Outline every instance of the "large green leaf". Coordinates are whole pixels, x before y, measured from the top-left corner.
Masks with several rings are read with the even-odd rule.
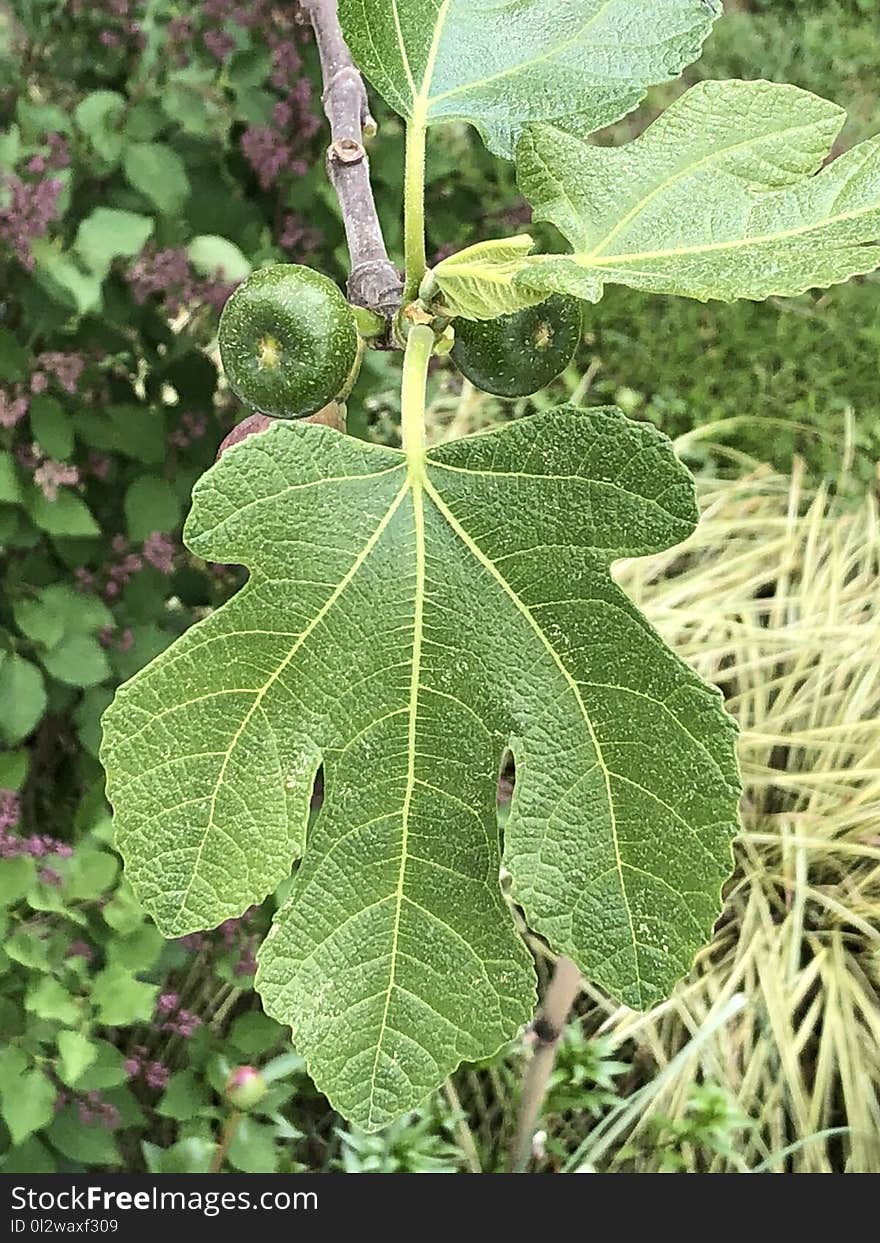
[[[683,973],[717,917],[738,795],[733,726],[717,695],[669,651],[610,578],[610,561],[668,547],[689,535],[697,519],[691,482],[663,435],[612,410],[564,407],[485,435],[444,445],[410,468],[400,451],[356,442],[326,428],[285,422],[235,447],[197,484],[186,540],[198,556],[250,566],[249,584],[128,683],[106,714],[103,758],[128,878],[165,935],[180,935],[235,915],[273,890],[306,848],[293,888],[261,950],[258,983],[267,1013],[288,1024],[318,1083],[345,1115],[374,1128],[419,1103],[460,1061],[486,1058],[530,1016],[534,998],[533,970],[500,892],[496,789],[502,753],[510,746],[516,759],[516,791],[506,828],[505,861],[530,924],[614,993],[637,1007],[653,1003]],[[313,778],[323,761],[326,804],[304,840]]]
[[[574,248],[571,256],[535,259],[513,279],[526,290],[566,292],[596,302],[608,281],[654,292],[723,300],[798,294],[812,287],[824,287],[880,267],[880,137],[857,146],[817,174],[846,116],[837,106],[797,88],[767,82],[705,82],[686,93],[635,141],[619,148],[592,147],[553,128],[535,126],[523,134],[518,153],[519,180],[539,219],[554,223]]]
[[[721,8],[720,0],[557,0],[552,4],[539,0],[339,0],[340,20],[357,62],[390,105],[416,125],[463,119],[476,126],[493,152],[510,159],[523,123],[534,121],[550,122],[568,131],[585,134],[614,121],[638,105],[649,85],[677,77],[683,68],[695,59]]]

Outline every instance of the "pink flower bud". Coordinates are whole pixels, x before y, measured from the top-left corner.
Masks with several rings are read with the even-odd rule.
[[[225,1093],[231,1104],[240,1110],[249,1110],[255,1107],[265,1096],[267,1089],[266,1081],[258,1070],[251,1066],[247,1065],[235,1068],[228,1077],[225,1087]]]

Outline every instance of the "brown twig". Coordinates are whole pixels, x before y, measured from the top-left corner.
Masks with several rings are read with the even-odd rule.
[[[219,1141],[215,1147],[210,1167],[210,1173],[216,1174],[221,1172],[231,1146],[243,1116],[239,1110],[233,1110],[224,1122]]]
[[[516,1134],[513,1146],[511,1166],[513,1172],[524,1172],[531,1158],[533,1138],[545,1097],[547,1086],[555,1060],[557,1048],[570,1012],[581,986],[581,973],[573,961],[563,956],[557,959],[552,977],[548,985],[540,1015],[532,1027],[534,1050],[525,1073]]]
[[[324,88],[322,100],[331,131],[331,142],[327,155],[328,175],[340,203],[351,262],[351,271],[347,285],[349,300],[389,319],[401,305],[403,282],[400,274],[388,257],[370,181],[369,164],[363,137],[375,134],[376,126],[370,112],[363,79],[354,64],[339,24],[336,0],[300,0],[313,28],[320,58]]]

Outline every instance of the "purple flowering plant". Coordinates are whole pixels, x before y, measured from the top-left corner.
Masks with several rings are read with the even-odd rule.
[[[208,0],[197,6],[124,0],[69,0],[58,6],[11,3],[9,33],[0,34],[0,688],[0,919],[6,928],[0,987],[0,1170],[203,1168],[210,1159],[226,1109],[225,1084],[236,1068],[289,1049],[282,1028],[255,1008],[254,955],[270,913],[256,910],[206,936],[166,942],[136,906],[113,848],[97,755],[100,716],[118,685],[236,587],[239,570],[197,561],[181,545],[180,530],[191,487],[243,410],[218,383],[214,344],[218,313],[235,285],[260,263],[314,258],[331,267],[343,227],[327,210],[314,223],[314,184],[324,179],[316,51],[294,5]],[[278,1124],[268,1121],[293,1093],[289,1050],[261,1114],[249,1119],[271,1153]],[[265,1168],[293,1168],[279,1146],[276,1166],[264,1156]]]

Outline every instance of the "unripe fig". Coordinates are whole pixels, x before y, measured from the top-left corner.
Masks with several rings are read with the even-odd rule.
[[[482,391],[509,398],[531,395],[552,382],[570,363],[581,336],[581,309],[578,300],[562,295],[554,294],[544,302],[492,320],[479,322],[455,319],[455,338],[451,357],[463,375]]]
[[[279,418],[301,418],[314,414],[346,390],[359,357],[359,339],[354,313],[339,289],[326,276],[300,265],[280,264],[255,271],[231,296],[222,313],[219,329],[220,354],[229,384],[240,399],[261,413]]]

